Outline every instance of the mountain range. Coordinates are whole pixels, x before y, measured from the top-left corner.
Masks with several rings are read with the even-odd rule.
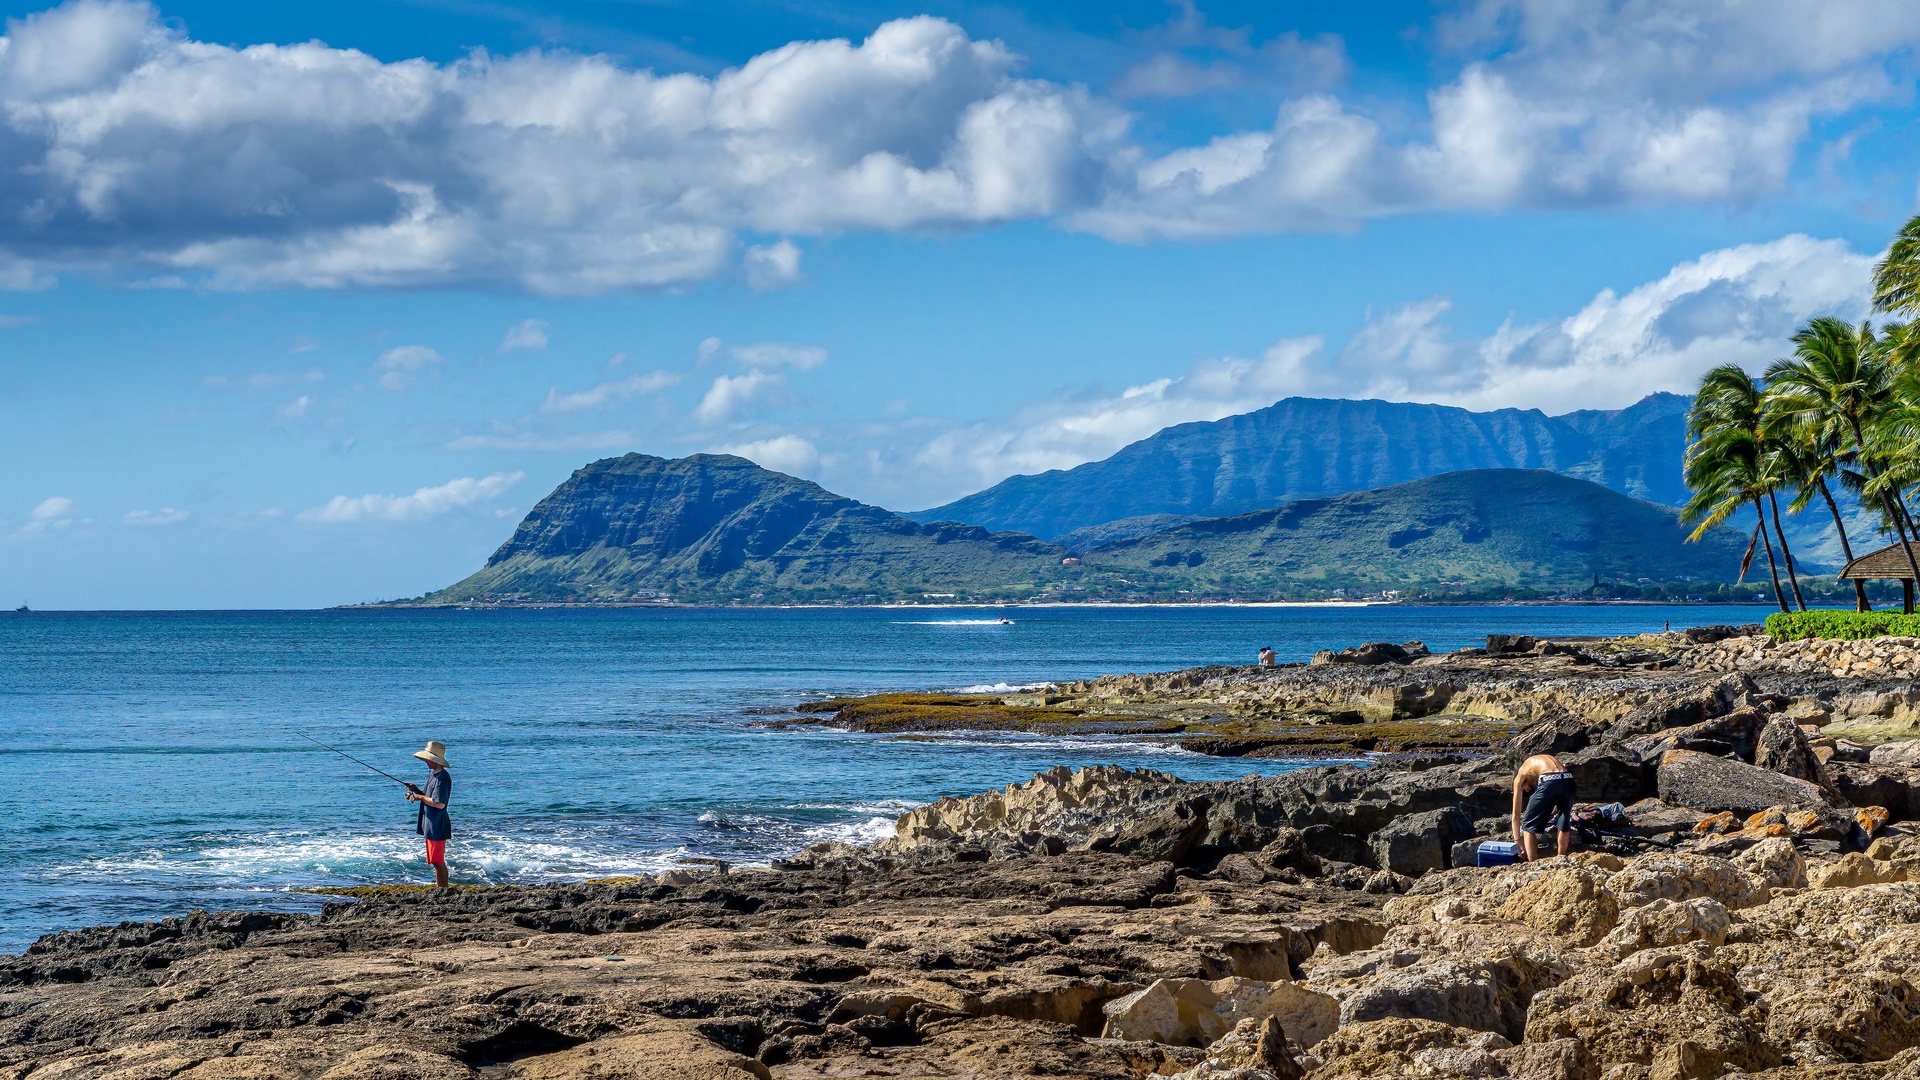
[[[922,522],[959,521],[993,530],[1013,530],[1082,547],[1143,535],[1183,519],[1224,517],[1279,507],[1287,503],[1386,487],[1449,472],[1485,469],[1536,469],[1586,479],[1638,499],[1679,506],[1688,496],[1680,475],[1689,398],[1660,392],[1618,411],[1585,410],[1552,417],[1538,410],[1505,409],[1481,413],[1448,406],[1365,400],[1289,398],[1263,409],[1218,420],[1169,427],[1106,458],[1065,470],[1016,476],[958,501],[906,515]]]
[[[1410,587],[1432,594],[1485,596],[1584,588],[1598,579],[1725,580],[1736,570],[1745,537],[1721,528],[1700,544],[1685,544],[1673,508],[1637,500],[1592,482],[1541,470],[1471,470],[1221,518],[1178,521],[1152,532],[1078,550],[1022,533],[949,522],[922,523],[731,456],[702,454],[675,460],[630,453],[582,467],[539,502],[479,571],[415,604],[606,602],[669,598],[680,602],[968,599],[1292,599]]]

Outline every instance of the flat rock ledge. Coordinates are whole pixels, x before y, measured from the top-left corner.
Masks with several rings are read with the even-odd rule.
[[[1466,714],[1464,702],[1508,704],[1509,734],[1481,755],[1200,783],[1115,767],[1049,771],[1005,790],[940,801],[902,816],[891,839],[870,847],[822,845],[770,870],[682,871],[594,883],[436,891],[373,890],[312,915],[226,912],[52,934],[0,965],[0,1080],[586,1078],[599,1080],[1051,1077],[1275,1080],[1386,1077],[1660,1080],[1724,1077],[1920,1080],[1920,742],[1855,743],[1834,733],[1860,703],[1912,694],[1901,678],[1794,662],[1745,668],[1743,634],[1602,643],[1502,642],[1473,656],[1358,649],[1321,665],[1122,676],[1040,693],[1084,710],[1097,700],[1246,701],[1248,714],[1297,701],[1386,700],[1431,718]],[[1605,822],[1574,855],[1521,866],[1472,866],[1477,844],[1504,831],[1513,761],[1540,750],[1560,754]],[[1902,643],[1885,658],[1899,671],[1915,648]]]

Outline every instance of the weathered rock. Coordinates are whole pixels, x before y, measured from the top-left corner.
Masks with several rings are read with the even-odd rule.
[[[1898,819],[1912,820],[1920,809],[1920,767],[1903,765],[1846,763],[1834,759],[1823,767],[1838,795],[1854,805],[1873,805],[1885,807]]]
[[[1868,760],[1874,765],[1920,766],[1920,739],[1910,739],[1884,743],[1870,749]]]
[[[1311,665],[1341,664],[1374,665],[1405,663],[1429,656],[1430,652],[1422,642],[1412,641],[1402,644],[1396,644],[1384,642],[1370,642],[1351,648],[1339,650],[1322,650],[1314,654],[1310,661]]]
[[[1459,807],[1445,807],[1422,814],[1413,814],[1398,818],[1369,838],[1369,845],[1377,866],[1400,874],[1414,876],[1449,868],[1451,845],[1473,835],[1473,822]]]
[[[1742,1015],[1747,1001],[1731,964],[1702,955],[1697,946],[1692,949],[1649,949],[1633,954],[1612,969],[1579,974],[1534,998],[1525,1029],[1528,1043],[1576,1037],[1592,1051],[1603,1073],[1622,1065],[1649,1067],[1653,1075],[1679,1078],[1718,1077],[1730,1067],[1753,1073],[1780,1065],[1783,1054]]]
[[[1688,945],[1698,941],[1716,947],[1725,944],[1730,924],[1727,909],[1719,901],[1708,898],[1697,898],[1683,902],[1659,899],[1641,907],[1629,909],[1616,928],[1599,943],[1598,950],[1619,960],[1644,949]]]
[[[1339,1022],[1339,1004],[1330,996],[1294,983],[1267,983],[1237,978],[1208,981],[1196,979],[1159,979],[1146,988],[1106,1003],[1105,1038],[1201,1046],[1214,1043],[1244,1019],[1262,1020],[1272,1017],[1303,1046],[1311,1046],[1332,1032]]]
[[[1856,852],[1845,855],[1837,862],[1815,868],[1808,873],[1809,884],[1815,889],[1849,889],[1865,885],[1884,884],[1909,880],[1906,872],[1889,863],[1875,860],[1862,853]]]
[[[1729,811],[1739,815],[1752,814],[1776,805],[1810,809],[1828,806],[1828,797],[1818,785],[1735,760],[1687,750],[1670,750],[1661,757],[1656,778],[1660,799],[1667,803],[1710,812]]]
[[[1325,1064],[1311,1074],[1316,1080],[1372,1080],[1383,1077],[1458,1076],[1463,1074],[1436,1067],[1450,1062],[1445,1057],[1436,1062],[1420,1058],[1436,1051],[1477,1051],[1489,1055],[1509,1047],[1507,1040],[1496,1035],[1417,1018],[1392,1018],[1354,1024],[1341,1029],[1315,1049]]]
[[[1542,873],[1510,894],[1497,910],[1496,918],[1521,924],[1581,946],[1591,945],[1609,933],[1618,921],[1620,910],[1616,897],[1594,874],[1582,868],[1567,866]]]
[[[1606,885],[1624,908],[1640,907],[1660,899],[1682,902],[1700,898],[1711,898],[1731,911],[1766,902],[1769,895],[1767,882],[1723,859],[1687,853],[1657,853],[1637,858],[1609,878]]]
[[[1735,856],[1732,860],[1737,867],[1764,880],[1771,888],[1792,889],[1807,888],[1808,880],[1805,861],[1790,840],[1785,838],[1767,838]]]
[[[1600,1080],[1600,1074],[1594,1056],[1579,1039],[1567,1038],[1543,1042],[1529,1042],[1507,1049],[1494,1051],[1493,1056],[1505,1069],[1510,1080]]]
[[[1798,724],[1784,715],[1775,714],[1768,717],[1756,736],[1753,761],[1756,766],[1823,786],[1826,781],[1821,764],[1814,754]]]
[[[1298,1080],[1305,1074],[1289,1050],[1283,1027],[1276,1017],[1270,1015],[1260,1019],[1248,1018],[1241,1020],[1233,1030],[1208,1047],[1206,1060],[1191,1070],[1176,1074],[1171,1080]]]

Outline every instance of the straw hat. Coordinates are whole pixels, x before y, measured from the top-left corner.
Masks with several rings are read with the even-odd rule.
[[[428,762],[442,768],[448,767],[444,754],[445,750],[444,746],[440,741],[430,740],[422,751],[416,752],[412,756]]]

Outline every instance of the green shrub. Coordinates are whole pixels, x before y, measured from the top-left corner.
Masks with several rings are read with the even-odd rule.
[[[1812,610],[1804,612],[1778,613],[1769,616],[1765,623],[1767,634],[1776,641],[1789,641],[1810,638],[1856,640],[1884,636],[1920,637],[1920,615],[1909,615],[1896,612],[1862,612],[1831,610]]]

